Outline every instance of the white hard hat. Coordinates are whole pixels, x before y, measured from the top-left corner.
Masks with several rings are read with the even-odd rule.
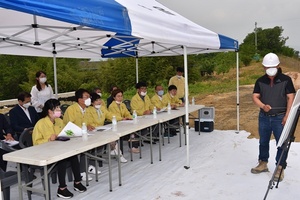
[[[280,62],[278,56],[275,54],[273,53],[269,53],[265,55],[263,59],[262,65],[265,67],[276,67],[278,66]]]

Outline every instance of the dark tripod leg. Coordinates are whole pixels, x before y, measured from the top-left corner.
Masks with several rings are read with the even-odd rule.
[[[286,160],[288,155],[288,154],[292,141],[293,143],[295,139],[294,135],[297,125],[300,113],[300,108],[299,106],[296,115],[294,119],[290,130],[289,131],[289,136],[286,140],[282,145],[281,148],[282,148],[282,152],[271,179],[269,182],[268,187],[266,193],[264,197],[264,200],[266,200],[269,190],[272,189],[275,184],[274,182],[275,174],[284,155],[286,152]],[[279,178],[281,176],[283,169],[283,167],[280,172]],[[278,189],[279,181],[278,179],[276,186]]]

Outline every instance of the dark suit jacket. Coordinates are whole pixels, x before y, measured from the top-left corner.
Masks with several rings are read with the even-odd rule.
[[[30,106],[29,106],[28,110],[30,115],[31,121],[30,121],[25,113],[19,105],[16,105],[14,108],[9,111],[9,114],[11,126],[14,132],[19,134],[26,128],[34,127],[37,122],[39,119],[39,117],[34,107]]]
[[[2,114],[0,114],[0,138],[1,140],[5,139],[3,135],[4,135],[4,131],[6,136],[7,133],[9,133],[13,134],[12,130],[4,115]]]

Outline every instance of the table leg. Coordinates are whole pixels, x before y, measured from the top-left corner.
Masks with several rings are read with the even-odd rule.
[[[118,162],[118,168],[119,182],[119,186],[123,185],[122,184],[121,177],[121,169],[120,154],[120,149],[119,147],[118,149],[118,159],[119,157]],[[118,143],[120,144],[121,139],[120,137]],[[120,147],[120,145],[118,146]]]
[[[50,200],[50,191],[49,187],[48,174],[47,165],[43,167],[44,171],[44,178],[45,192],[45,196],[46,200]]]
[[[153,146],[152,141],[153,143],[152,134],[152,126],[150,126],[150,150],[151,164],[153,164]]]
[[[21,164],[19,163],[17,163],[17,169],[18,183],[19,197],[20,200],[23,200],[22,184],[21,175]]]
[[[109,174],[109,191],[112,192],[112,180],[111,165],[111,153],[110,144],[107,144],[108,154],[108,160]]]
[[[161,161],[161,152],[162,138],[162,123],[157,124],[159,125],[159,161]]]

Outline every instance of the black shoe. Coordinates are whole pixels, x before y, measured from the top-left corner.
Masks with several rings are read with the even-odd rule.
[[[64,199],[68,199],[73,197],[73,193],[72,193],[66,188],[63,190],[62,191],[59,187],[57,193],[57,197],[64,198]]]
[[[154,142],[158,142],[160,140],[158,139],[153,139]]]
[[[150,141],[147,140],[142,142],[146,143],[150,144]],[[152,144],[156,144],[156,142],[152,141]]]
[[[74,190],[80,192],[81,193],[86,191],[88,189],[80,183],[76,184],[75,182],[74,184]]]

